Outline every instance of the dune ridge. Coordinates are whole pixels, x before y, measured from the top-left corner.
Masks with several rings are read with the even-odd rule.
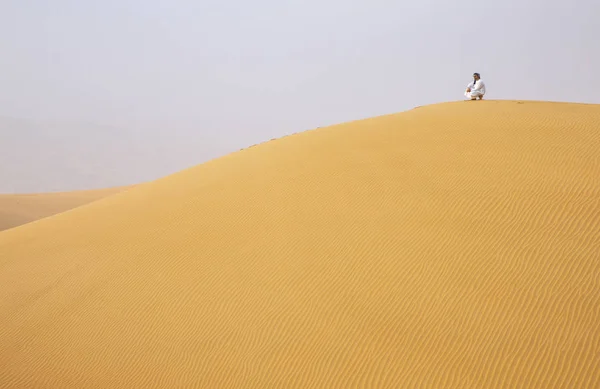
[[[22,225],[36,220],[54,215],[128,189],[130,186],[103,189],[75,191],[69,192],[34,193],[28,194],[0,194],[0,231]]]
[[[448,103],[304,132],[240,151],[35,223],[0,233],[0,387],[32,387],[367,388],[598,388],[600,382],[600,106],[563,103],[486,101]]]

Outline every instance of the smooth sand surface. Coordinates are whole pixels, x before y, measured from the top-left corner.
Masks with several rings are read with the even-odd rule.
[[[93,190],[56,193],[26,194],[0,194],[0,231],[22,225],[43,218],[57,214],[125,190],[131,187],[119,187],[115,188]]]
[[[420,107],[411,111],[304,132],[243,150],[62,214],[0,233],[0,386],[4,388],[182,388],[600,388],[600,105],[478,100]]]

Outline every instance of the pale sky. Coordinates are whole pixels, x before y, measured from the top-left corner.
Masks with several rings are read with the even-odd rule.
[[[109,187],[154,179],[256,143],[313,128],[405,110],[422,105],[464,99],[462,94],[473,72],[480,72],[487,87],[487,99],[516,99],[600,103],[600,2],[596,0],[505,0],[501,1],[393,0],[232,0],[0,0],[0,193],[36,192]]]

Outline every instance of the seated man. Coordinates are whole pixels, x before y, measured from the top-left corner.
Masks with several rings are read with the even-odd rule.
[[[474,73],[473,78],[474,76],[474,81],[468,85],[465,94],[466,97],[471,100],[475,100],[478,98],[481,100],[486,92],[484,83],[481,79],[479,73]]]

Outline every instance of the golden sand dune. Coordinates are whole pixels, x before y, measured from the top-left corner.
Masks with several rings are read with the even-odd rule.
[[[117,188],[59,193],[25,194],[0,194],[0,231],[11,228],[37,220],[46,217],[54,215],[122,191],[129,187],[119,187]]]
[[[486,101],[448,103],[301,133],[238,152],[69,212],[0,233],[0,386],[13,388],[144,388],[600,388],[600,105]]]

